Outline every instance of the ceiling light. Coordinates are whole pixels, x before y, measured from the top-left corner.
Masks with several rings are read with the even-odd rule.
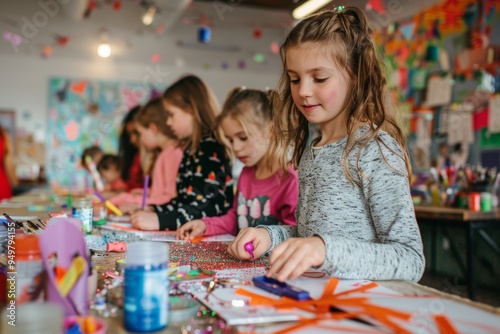
[[[111,52],[110,44],[108,43],[100,43],[97,50],[98,55],[103,58],[107,58],[110,56]]]
[[[153,22],[155,14],[156,14],[156,7],[152,6],[150,6],[147,11],[146,11],[142,17],[142,21],[144,25],[149,26]]]
[[[292,15],[294,19],[301,19],[316,11],[332,1],[333,0],[309,0],[296,8],[293,10]]]

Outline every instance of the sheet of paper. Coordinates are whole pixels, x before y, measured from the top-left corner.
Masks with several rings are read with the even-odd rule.
[[[500,94],[495,94],[497,95],[492,96],[489,101],[489,113],[488,128],[489,132],[493,133],[497,133],[500,132]]]
[[[474,142],[474,134],[473,130],[472,117],[471,113],[465,112],[456,112],[450,111],[447,115],[447,123],[448,144],[453,145],[459,143],[465,143],[469,144]]]
[[[428,79],[425,107],[431,107],[444,106],[450,104],[452,97],[451,75],[447,75],[443,77],[435,75]]]

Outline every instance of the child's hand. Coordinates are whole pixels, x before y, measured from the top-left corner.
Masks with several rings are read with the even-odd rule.
[[[143,193],[143,189],[141,188],[134,188],[136,189],[132,189],[129,193],[133,195],[142,195]]]
[[[140,210],[142,211],[137,211],[131,215],[131,222],[133,226],[134,227],[143,230],[159,230],[159,222],[157,214],[153,212],[148,212],[144,211]]]
[[[277,274],[276,279],[282,282],[288,279],[293,279],[298,277],[312,266],[320,266],[325,261],[326,255],[326,250],[323,240],[317,236],[304,238],[290,238],[274,248],[269,257],[269,261],[271,266],[266,275],[268,277],[272,277]]]
[[[119,208],[123,213],[128,214],[132,214],[136,211],[140,210],[142,208],[138,205],[134,204],[122,204],[124,205],[120,205]]]
[[[253,254],[255,259],[259,258],[263,254],[270,248],[272,244],[269,234],[266,229],[262,228],[243,228],[238,234],[233,242],[229,245],[228,249],[228,253],[235,257],[242,259],[250,259],[251,255],[245,250],[245,244],[252,241],[254,249]]]
[[[181,226],[177,231],[177,238],[182,240],[183,239],[192,239],[195,237],[201,236],[205,233],[206,229],[206,224],[203,220],[199,219],[195,219]]]

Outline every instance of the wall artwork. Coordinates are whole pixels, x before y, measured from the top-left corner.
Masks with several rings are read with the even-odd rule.
[[[122,119],[132,107],[146,102],[159,91],[163,91],[165,87],[155,87],[138,83],[77,79],[56,77],[50,79],[49,86],[48,113],[47,155],[46,174],[48,180],[54,187],[75,190],[83,190],[86,184],[86,174],[80,166],[80,157],[83,150],[91,145],[98,145],[104,152],[116,154],[118,149],[118,140]]]

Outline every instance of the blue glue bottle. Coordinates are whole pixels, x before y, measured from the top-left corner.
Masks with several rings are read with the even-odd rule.
[[[168,325],[168,291],[169,287],[168,272],[168,264],[169,260],[168,249],[168,245],[164,243],[142,241],[129,244],[127,251],[127,257],[124,275],[124,326],[128,331],[137,332],[151,332],[160,330],[164,328]]]

